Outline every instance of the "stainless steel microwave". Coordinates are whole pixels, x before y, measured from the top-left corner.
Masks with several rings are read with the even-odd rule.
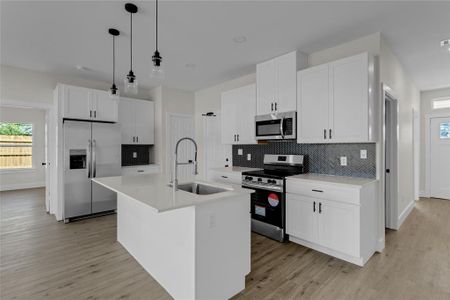
[[[296,139],[296,126],[297,122],[296,117],[296,111],[291,112],[279,113],[265,115],[255,116],[256,140],[273,140],[292,139]]]

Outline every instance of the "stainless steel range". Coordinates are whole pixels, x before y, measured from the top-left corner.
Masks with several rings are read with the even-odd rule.
[[[287,241],[287,237],[285,233],[285,201],[286,197],[285,184],[285,177],[293,175],[305,173],[305,157],[302,155],[270,155],[266,154],[264,157],[264,169],[257,171],[242,172],[242,187],[254,189],[255,191],[251,196],[252,231],[266,236],[281,242]]]

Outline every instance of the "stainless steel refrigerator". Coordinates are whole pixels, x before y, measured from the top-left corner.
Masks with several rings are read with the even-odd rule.
[[[121,132],[118,124],[75,121],[64,120],[64,210],[64,219],[66,222],[75,217],[85,216],[102,212],[116,210],[116,193],[115,193],[91,181],[91,179],[97,177],[119,176],[121,173]]]

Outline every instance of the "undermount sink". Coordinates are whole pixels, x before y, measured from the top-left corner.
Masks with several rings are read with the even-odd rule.
[[[179,184],[177,189],[182,190],[191,193],[199,195],[207,195],[230,191],[227,189],[210,185],[194,182],[191,183],[187,183]],[[171,183],[170,186],[172,186]]]

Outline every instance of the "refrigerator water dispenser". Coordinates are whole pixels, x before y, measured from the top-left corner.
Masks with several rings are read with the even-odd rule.
[[[74,150],[69,150],[70,164],[70,169],[86,169],[86,156],[87,158],[86,150],[84,149],[72,149]]]

